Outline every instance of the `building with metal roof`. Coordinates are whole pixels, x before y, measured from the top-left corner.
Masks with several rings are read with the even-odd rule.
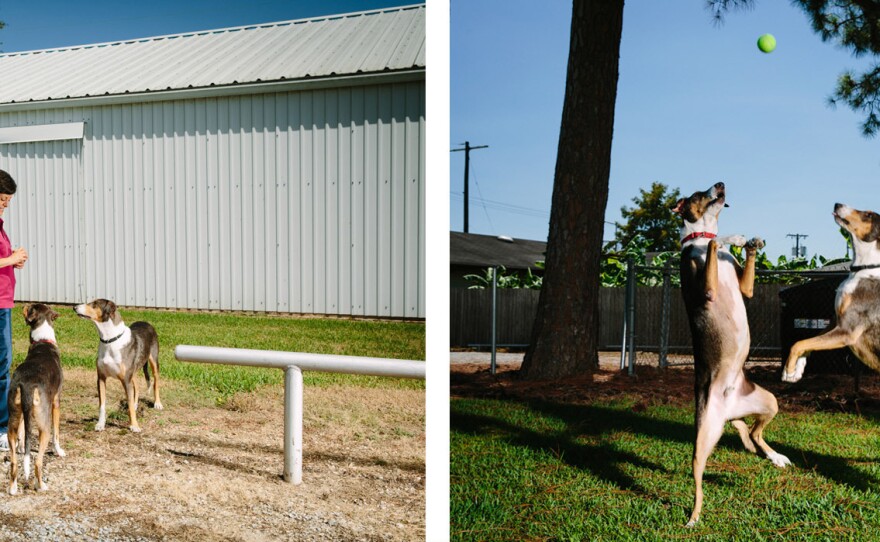
[[[46,50],[0,54],[4,83],[0,88],[0,167],[14,176],[20,189],[6,214],[6,226],[14,245],[28,248],[30,261],[19,273],[16,299],[75,304],[98,296],[131,306],[425,318],[425,4],[325,17]]]

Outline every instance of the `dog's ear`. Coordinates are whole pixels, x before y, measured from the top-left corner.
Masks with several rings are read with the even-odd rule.
[[[105,322],[110,320],[112,316],[116,311],[116,306],[114,302],[106,299],[95,300],[97,301],[95,303],[101,311],[101,316],[100,321]]]
[[[687,200],[684,198],[680,198],[677,202],[675,206],[671,208],[671,211],[677,214],[681,215],[683,212],[684,206]]]
[[[880,216],[874,213],[870,213],[871,227],[865,240],[866,241],[870,242],[874,241],[878,242],[878,246],[880,246]]]
[[[23,307],[23,315],[25,322],[29,324],[30,322],[30,310],[32,305],[28,304]]]
[[[60,313],[59,313],[52,309],[50,309],[50,311],[49,315],[50,321],[53,321],[54,323],[54,320],[61,316]]]

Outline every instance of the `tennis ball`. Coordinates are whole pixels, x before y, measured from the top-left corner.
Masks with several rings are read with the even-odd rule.
[[[764,34],[759,37],[757,43],[758,47],[761,51],[765,53],[769,53],[776,49],[776,42],[775,37],[771,34]]]

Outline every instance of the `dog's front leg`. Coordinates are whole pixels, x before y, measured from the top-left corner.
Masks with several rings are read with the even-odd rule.
[[[99,413],[98,420],[95,426],[95,431],[103,431],[105,427],[106,419],[106,377],[99,373],[97,382],[99,401]]]
[[[756,254],[758,250],[764,247],[764,241],[760,238],[754,237],[745,244],[746,257],[745,266],[739,278],[740,292],[747,298],[752,298],[754,291],[754,283],[756,274],[755,270],[756,264]]]
[[[704,292],[706,301],[712,301],[716,296],[718,285],[718,258],[717,254],[719,246],[714,239],[708,243],[706,262],[704,270]]]
[[[844,347],[855,343],[858,339],[859,335],[845,330],[840,327],[835,327],[826,333],[796,342],[792,346],[785,365],[783,369],[782,380],[786,382],[794,383],[802,378],[806,362],[806,355],[814,351],[830,350]]]

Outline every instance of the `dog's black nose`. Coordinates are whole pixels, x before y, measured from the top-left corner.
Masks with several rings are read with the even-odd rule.
[[[835,204],[834,208],[836,212],[838,210],[846,205],[839,203],[835,203]]]
[[[724,190],[725,186],[726,185],[722,182],[719,182],[715,184],[714,187],[716,190]]]

